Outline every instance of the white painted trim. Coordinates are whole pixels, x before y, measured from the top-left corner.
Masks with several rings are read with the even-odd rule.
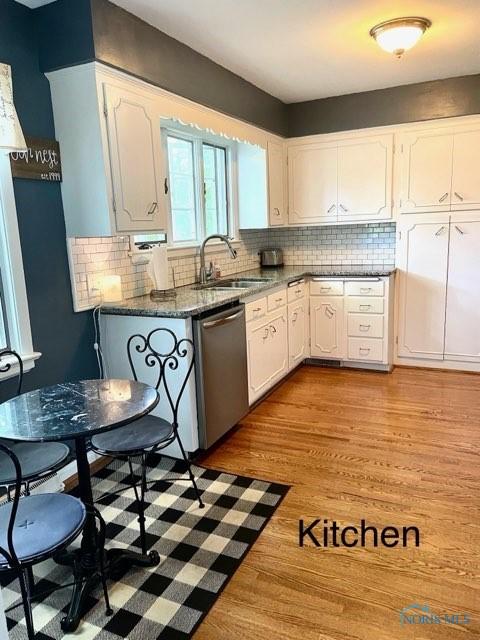
[[[10,343],[11,348],[18,352],[25,360],[28,369],[33,367],[34,360],[41,356],[33,348],[29,313],[18,224],[16,207],[9,158],[8,154],[2,153],[0,158],[0,263],[3,276],[3,284],[5,297],[7,321]]]

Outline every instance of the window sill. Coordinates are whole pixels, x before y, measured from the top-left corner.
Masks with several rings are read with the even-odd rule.
[[[17,376],[19,372],[19,368],[17,360],[12,355],[11,357],[2,359],[2,366],[7,365],[11,365],[8,371],[0,372],[0,380],[5,380]],[[35,352],[30,354],[20,354],[23,364],[24,369],[24,373],[32,370],[35,366],[35,361],[39,359],[43,355],[39,352]]]
[[[168,255],[176,258],[196,256],[199,255],[201,244],[196,244],[175,246],[174,244],[167,247]],[[133,264],[143,264],[149,262],[152,252],[151,250],[137,251],[128,252]],[[205,252],[206,255],[217,253],[221,250],[228,251],[228,248],[223,241],[212,241],[207,244]],[[238,239],[230,241],[233,247],[240,245],[241,241]]]

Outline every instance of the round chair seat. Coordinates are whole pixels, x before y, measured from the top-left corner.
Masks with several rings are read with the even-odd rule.
[[[160,444],[169,440],[173,435],[173,426],[167,421],[161,418],[151,415],[147,415],[134,422],[113,430],[100,434],[96,435],[92,438],[91,443],[93,450],[100,454],[113,455],[126,455],[148,450]]]
[[[20,499],[13,531],[13,546],[20,563],[34,563],[62,548],[68,544],[78,535],[82,528],[85,520],[85,508],[82,502],[78,499],[66,494],[38,494]],[[0,506],[0,546],[8,552],[7,532],[13,502]],[[8,562],[0,552],[0,568],[5,569],[9,568]]]
[[[56,470],[66,461],[70,453],[69,447],[63,443],[58,442],[46,443],[38,443],[18,442],[16,443],[6,443],[9,448],[17,457],[20,463],[22,474],[22,481],[26,483]],[[4,453],[0,451],[0,486],[14,485],[16,480],[16,475],[14,466],[12,460]]]

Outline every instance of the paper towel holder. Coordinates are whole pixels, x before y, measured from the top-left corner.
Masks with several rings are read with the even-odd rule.
[[[168,300],[175,299],[177,295],[175,284],[175,275],[174,268],[172,265],[172,272],[173,288],[164,290],[154,289],[151,290],[150,295],[151,300],[157,301],[164,300]]]

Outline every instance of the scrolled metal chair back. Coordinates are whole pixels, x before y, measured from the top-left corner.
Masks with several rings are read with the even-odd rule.
[[[166,328],[158,328],[153,330],[145,336],[141,334],[135,334],[130,337],[127,344],[127,353],[130,366],[134,379],[138,381],[137,372],[134,361],[134,354],[139,354],[147,367],[152,368],[158,367],[158,374],[156,378],[155,388],[161,395],[163,389],[172,412],[174,426],[178,427],[178,409],[189,378],[193,369],[195,358],[195,348],[192,340],[186,338],[178,339],[174,332]],[[162,338],[166,339],[167,345],[160,349],[153,345]],[[178,373],[183,363],[185,363],[185,371],[179,380]],[[173,390],[174,377],[177,390]]]
[[[11,370],[14,365],[18,363],[18,380],[16,394],[19,396],[22,390],[24,371],[23,362],[19,354],[11,349],[5,349],[0,352],[0,373],[5,373]]]
[[[9,521],[7,529],[7,542],[8,550],[0,546],[0,555],[4,556],[11,568],[15,568],[19,566],[19,561],[15,551],[13,540],[13,534],[20,497],[22,481],[22,474],[20,462],[15,454],[4,444],[0,441],[0,451],[9,457],[11,460],[15,469],[15,477],[14,498],[7,504],[11,505],[11,509]],[[6,508],[4,505],[2,508]]]

